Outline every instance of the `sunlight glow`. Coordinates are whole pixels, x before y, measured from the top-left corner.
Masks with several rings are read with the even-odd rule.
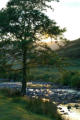
[[[49,37],[47,38],[42,40],[42,42],[51,42],[53,40]]]

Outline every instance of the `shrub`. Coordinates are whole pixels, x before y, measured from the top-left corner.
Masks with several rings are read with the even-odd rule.
[[[71,72],[66,72],[68,71],[61,73],[62,75],[59,82],[61,85],[71,85],[71,79],[72,75]]]
[[[32,112],[36,113],[37,114],[46,115],[52,118],[58,118],[55,120],[61,120],[61,119],[57,112],[57,108],[56,105],[51,102],[44,102],[40,99],[30,99],[27,104],[26,107],[28,109]]]
[[[80,74],[78,73],[77,73],[72,77],[71,82],[71,86],[73,87],[80,88]]]
[[[0,92],[2,92],[5,96],[9,97],[20,96],[21,94],[20,90],[19,90],[15,88],[2,88],[1,90],[0,88]]]
[[[74,72],[68,71],[70,72],[63,72],[62,75],[61,79],[59,80],[59,84],[64,85],[70,86],[71,87],[80,88],[80,73],[78,72]]]

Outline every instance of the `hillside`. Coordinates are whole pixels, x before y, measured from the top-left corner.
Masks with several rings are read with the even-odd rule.
[[[71,41],[65,46],[62,48],[58,50],[58,53],[62,56],[73,58],[80,58],[80,39],[76,39],[78,40]]]

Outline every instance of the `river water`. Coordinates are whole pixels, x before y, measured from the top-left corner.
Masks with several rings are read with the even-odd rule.
[[[80,103],[78,103],[77,104],[79,107],[77,108],[75,108],[75,104],[77,103],[71,103],[70,104],[62,105],[62,104],[58,106],[58,107],[63,109],[58,109],[58,111],[61,115],[64,120],[80,120],[80,108]],[[72,107],[71,108],[69,111],[67,108],[68,105]]]

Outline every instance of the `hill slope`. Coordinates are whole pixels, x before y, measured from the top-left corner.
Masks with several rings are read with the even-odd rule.
[[[68,45],[67,45],[62,48],[58,50],[58,52],[61,56],[73,58],[80,58],[80,37],[79,39],[72,41],[69,42]]]

